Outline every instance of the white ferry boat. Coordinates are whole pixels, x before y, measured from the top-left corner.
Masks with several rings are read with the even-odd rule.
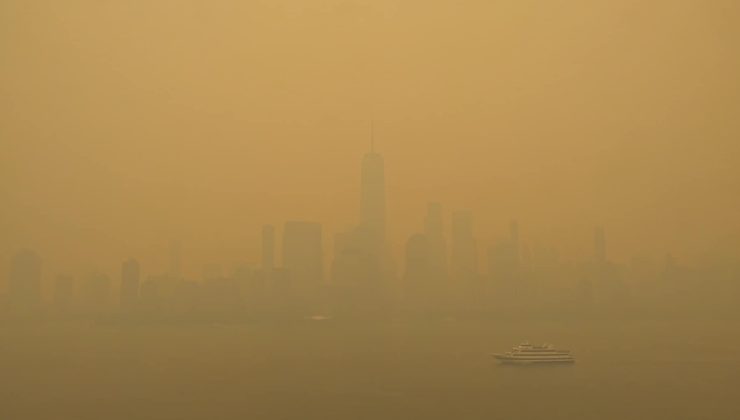
[[[541,345],[533,345],[525,342],[517,346],[513,347],[511,351],[501,354],[492,354],[500,363],[515,364],[570,364],[575,362],[575,360],[568,350],[557,350],[551,345],[547,344]]]

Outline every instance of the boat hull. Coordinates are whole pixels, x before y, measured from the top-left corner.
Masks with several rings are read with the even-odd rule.
[[[547,358],[526,358],[497,354],[492,355],[499,363],[504,364],[529,365],[538,364],[546,365],[552,364],[556,364],[560,365],[565,364],[571,364],[575,363],[575,359],[571,357]]]

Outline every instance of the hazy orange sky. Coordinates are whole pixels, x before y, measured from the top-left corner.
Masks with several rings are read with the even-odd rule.
[[[166,270],[168,242],[175,237],[183,241],[185,270],[195,276],[208,261],[231,267],[241,261],[258,262],[260,224],[299,220],[322,221],[328,248],[334,234],[357,221],[360,159],[369,147],[370,120],[375,120],[377,149],[386,159],[390,237],[397,253],[408,235],[421,229],[427,201],[441,201],[446,211],[472,208],[481,249],[505,234],[509,219],[518,218],[525,240],[559,247],[564,257],[580,258],[590,254],[592,226],[605,225],[611,255],[622,262],[635,254],[661,256],[668,251],[689,260],[740,229],[740,4],[736,1],[545,1],[295,0],[231,1],[1,1],[0,6],[0,261],[7,261],[15,250],[29,246],[45,257],[47,274],[103,269],[115,273],[123,259],[135,255],[148,273]]]

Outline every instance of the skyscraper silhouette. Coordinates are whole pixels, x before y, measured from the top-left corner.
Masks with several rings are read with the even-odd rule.
[[[351,230],[335,236],[335,251],[332,266],[332,277],[336,291],[336,305],[352,312],[377,313],[387,303],[389,291],[388,287],[389,281],[394,275],[394,265],[386,244],[386,204],[384,162],[382,156],[372,150],[363,156],[361,172],[360,219],[358,226]]]
[[[493,283],[496,287],[506,287],[511,286],[520,278],[521,248],[519,234],[519,224],[515,221],[511,221],[509,225],[509,238],[493,245],[489,248],[488,255],[488,268],[489,274]]]
[[[385,187],[384,160],[380,154],[371,151],[364,156],[362,161],[361,180],[361,190],[360,221],[361,227],[371,244],[379,249],[384,246],[386,230],[386,202]]]
[[[452,219],[451,272],[456,281],[460,283],[464,287],[473,287],[473,283],[477,280],[477,273],[478,263],[476,242],[473,235],[473,230],[472,213],[468,210],[453,212]]]
[[[261,238],[262,242],[261,270],[267,275],[272,272],[275,266],[274,263],[275,237],[275,228],[271,225],[264,225],[262,228],[262,234]]]
[[[286,223],[284,228],[282,245],[283,253],[283,267],[289,280],[291,293],[301,302],[314,303],[318,293],[323,283],[323,256],[322,227],[319,223],[291,221]]]
[[[442,207],[440,203],[429,203],[425,220],[425,233],[429,246],[430,261],[429,259],[432,279],[435,283],[443,283],[447,274],[447,243],[444,234],[444,224],[443,220]]]
[[[405,300],[413,309],[423,309],[435,303],[436,291],[436,285],[433,280],[433,276],[431,260],[430,245],[428,238],[425,234],[415,234],[410,237],[406,243],[404,283],[405,289]]]
[[[282,281],[281,270],[277,270],[275,266],[275,227],[272,225],[263,225],[261,231],[261,264],[258,270],[251,275],[251,280],[245,289],[242,289],[247,305],[251,310],[259,312],[264,310],[269,307],[274,307],[274,298],[285,294],[285,286]]]

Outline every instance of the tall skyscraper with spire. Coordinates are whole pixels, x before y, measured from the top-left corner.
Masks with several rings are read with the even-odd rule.
[[[360,219],[358,224],[353,230],[335,236],[335,254],[332,266],[332,279],[338,295],[337,310],[355,312],[378,312],[384,305],[388,298],[389,280],[395,276],[394,267],[386,242],[386,203],[384,161],[382,156],[375,151],[373,133],[371,132],[371,150],[363,156],[361,167],[360,194]]]
[[[382,156],[374,151],[374,145],[371,145],[371,151],[365,154],[362,161],[361,182],[360,225],[376,246],[382,246],[385,240],[386,220],[386,205],[385,184],[384,161]]]

